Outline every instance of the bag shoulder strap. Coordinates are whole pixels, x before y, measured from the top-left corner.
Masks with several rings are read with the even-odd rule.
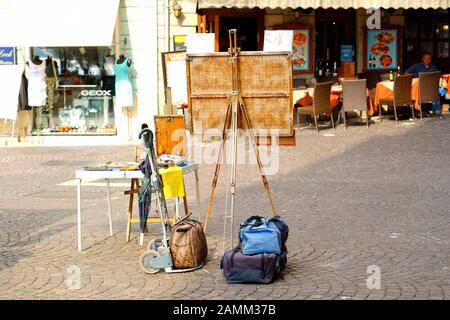
[[[276,215],[272,217],[268,220],[271,221],[282,220],[281,216],[277,215]]]
[[[240,224],[241,228],[250,225],[251,222],[255,220],[255,226],[259,226],[263,224],[266,219],[264,217],[258,216],[251,216],[251,217],[245,220]]]
[[[192,212],[189,213],[189,214],[185,216],[173,225],[176,226],[176,225],[181,223],[182,222],[187,220],[192,214]]]

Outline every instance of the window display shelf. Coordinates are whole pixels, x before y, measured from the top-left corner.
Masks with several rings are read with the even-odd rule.
[[[113,136],[118,135],[116,131],[112,132],[33,132],[32,135],[35,136]]]
[[[94,47],[86,48],[72,47],[40,48],[34,47],[32,56],[44,61],[45,65],[52,66],[45,69],[47,95],[45,104],[33,111],[33,128],[32,135],[62,136],[69,135],[87,136],[92,135],[116,135],[114,107],[116,102],[115,87],[115,59],[110,53],[110,47]]]

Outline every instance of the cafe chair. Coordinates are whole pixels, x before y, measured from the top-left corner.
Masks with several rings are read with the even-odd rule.
[[[368,98],[366,92],[366,79],[362,79],[358,80],[343,80],[342,82],[343,98],[341,112],[343,118],[345,130],[347,128],[347,124],[346,113],[356,111],[362,111],[366,112],[366,125],[369,129],[369,116],[367,100]]]
[[[342,82],[348,80],[356,80],[359,78],[355,77],[351,76],[353,77],[338,77],[338,84],[342,86]]]
[[[330,115],[333,131],[335,130],[334,120],[333,118],[330,100],[330,96],[331,92],[332,82],[325,82],[323,83],[316,83],[314,87],[313,102],[314,103],[310,106],[297,107],[297,115],[303,115],[312,116],[314,119],[315,128],[319,134],[319,129],[317,121],[317,116],[325,114]]]
[[[398,123],[397,108],[407,106],[411,108],[412,113],[412,117],[414,120],[414,107],[412,102],[411,93],[412,80],[413,76],[411,75],[400,75],[395,77],[394,84],[394,90],[392,99],[384,99],[380,100],[379,116],[381,120],[381,105],[393,106],[394,111],[396,125]]]
[[[422,121],[422,104],[430,104],[434,102],[440,102],[439,87],[440,78],[441,74],[439,70],[436,72],[431,72],[419,73],[419,95],[418,100],[420,114],[420,118]],[[442,103],[440,111],[442,119]]]

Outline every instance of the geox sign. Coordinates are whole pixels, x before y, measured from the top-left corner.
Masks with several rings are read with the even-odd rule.
[[[111,90],[82,90],[80,93],[80,97],[112,97],[112,95]]]

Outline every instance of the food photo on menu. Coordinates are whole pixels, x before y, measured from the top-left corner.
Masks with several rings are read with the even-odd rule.
[[[396,36],[398,34],[396,30],[368,30],[367,42],[369,51],[368,64],[368,69],[393,69],[397,68],[397,46],[398,40]]]

